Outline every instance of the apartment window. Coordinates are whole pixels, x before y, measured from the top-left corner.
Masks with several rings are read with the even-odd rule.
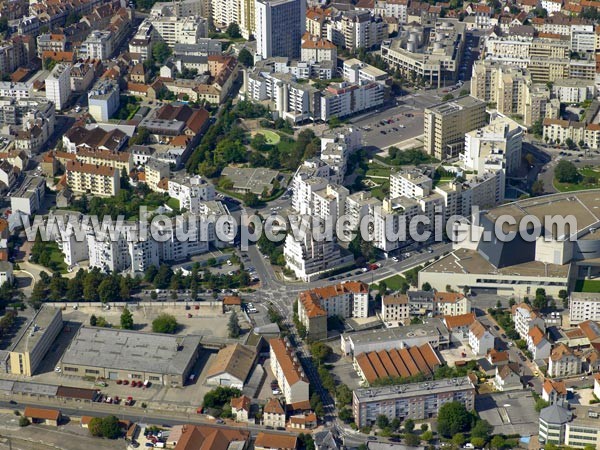
[[[66,372],[78,372],[79,370],[79,369],[74,367],[70,367],[66,366],[68,367],[63,367],[63,370]]]
[[[86,369],[85,372],[87,374],[98,374],[100,373],[99,370],[90,369]]]

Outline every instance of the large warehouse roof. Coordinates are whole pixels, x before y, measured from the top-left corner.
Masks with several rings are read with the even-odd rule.
[[[200,338],[193,336],[173,336],[161,334],[111,329],[106,328],[82,327],[63,356],[62,361],[63,365],[100,367],[110,369],[126,370],[133,372],[147,372],[161,374],[183,374],[194,355],[200,343]]]

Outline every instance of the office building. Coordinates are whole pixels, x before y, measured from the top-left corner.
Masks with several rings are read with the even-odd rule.
[[[279,56],[291,58],[300,58],[300,51],[301,39],[305,31],[305,20],[306,2],[299,0],[256,0],[255,7],[255,29],[257,48],[257,55],[264,59]]]
[[[70,376],[101,378],[109,380],[125,380],[142,382],[147,381],[160,386],[183,386],[198,357],[200,338],[195,336],[179,336],[104,328],[81,327],[63,355],[60,364],[63,374]]]
[[[59,111],[65,107],[71,94],[70,73],[71,65],[59,63],[53,69],[45,81],[46,91],[46,98],[54,103],[56,110]]]
[[[97,122],[107,122],[118,109],[120,104],[120,91],[118,83],[116,81],[109,79],[102,79],[96,83],[92,89],[88,93],[89,113]]]
[[[439,19],[434,22],[426,22],[421,25],[414,23],[402,26],[396,38],[382,41],[381,54],[384,61],[388,63],[391,68],[398,70],[406,77],[413,79],[420,79],[434,86],[441,87],[446,83],[452,83],[457,79],[465,42],[466,28],[464,23],[454,19]]]
[[[464,147],[464,137],[465,133],[484,126],[486,122],[485,103],[471,96],[466,96],[426,108],[424,112],[424,141],[425,151],[440,160],[457,157]]]
[[[16,375],[23,375],[29,377],[33,375],[41,362],[46,355],[63,326],[61,309],[43,305],[34,315],[28,325],[23,330],[9,350],[9,362],[10,366],[9,373]]]
[[[561,445],[578,448],[589,447],[598,447],[600,444],[600,428],[598,425],[598,413],[595,408],[581,405],[574,405],[571,407],[568,403],[558,402],[545,408],[540,411],[539,420],[539,440],[541,445],[546,445],[550,444]]]
[[[468,411],[474,409],[475,389],[468,377],[460,378],[435,380],[423,383],[415,383],[399,385],[393,385],[381,387],[356,389],[353,394],[353,411],[356,424],[358,428],[374,425],[380,415],[386,416],[390,421],[397,418],[403,421],[407,419],[422,420],[436,417],[440,407],[449,402],[461,402]]]

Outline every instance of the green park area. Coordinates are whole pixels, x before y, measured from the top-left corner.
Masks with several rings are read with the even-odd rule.
[[[252,137],[253,137],[258,134],[262,135],[265,139],[267,145],[276,145],[280,142],[281,138],[280,138],[279,134],[273,131],[265,129],[260,129],[251,133]]]
[[[575,288],[575,292],[581,292],[596,293],[600,292],[600,280],[577,280]]]
[[[569,192],[599,188],[600,170],[596,167],[591,166],[580,168],[576,167],[572,162],[565,160],[561,160],[557,165],[555,169],[554,187],[560,192]]]

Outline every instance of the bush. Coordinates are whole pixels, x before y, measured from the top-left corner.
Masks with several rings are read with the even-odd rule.
[[[19,426],[21,427],[25,427],[29,425],[30,423],[29,419],[25,417],[20,417],[18,423]]]
[[[174,316],[164,313],[156,318],[152,323],[152,331],[156,333],[162,333],[173,334],[177,332],[178,324]]]
[[[109,439],[116,439],[120,437],[122,433],[118,418],[113,415],[102,418],[93,417],[89,424],[88,429],[91,435],[97,437],[103,437]]]

